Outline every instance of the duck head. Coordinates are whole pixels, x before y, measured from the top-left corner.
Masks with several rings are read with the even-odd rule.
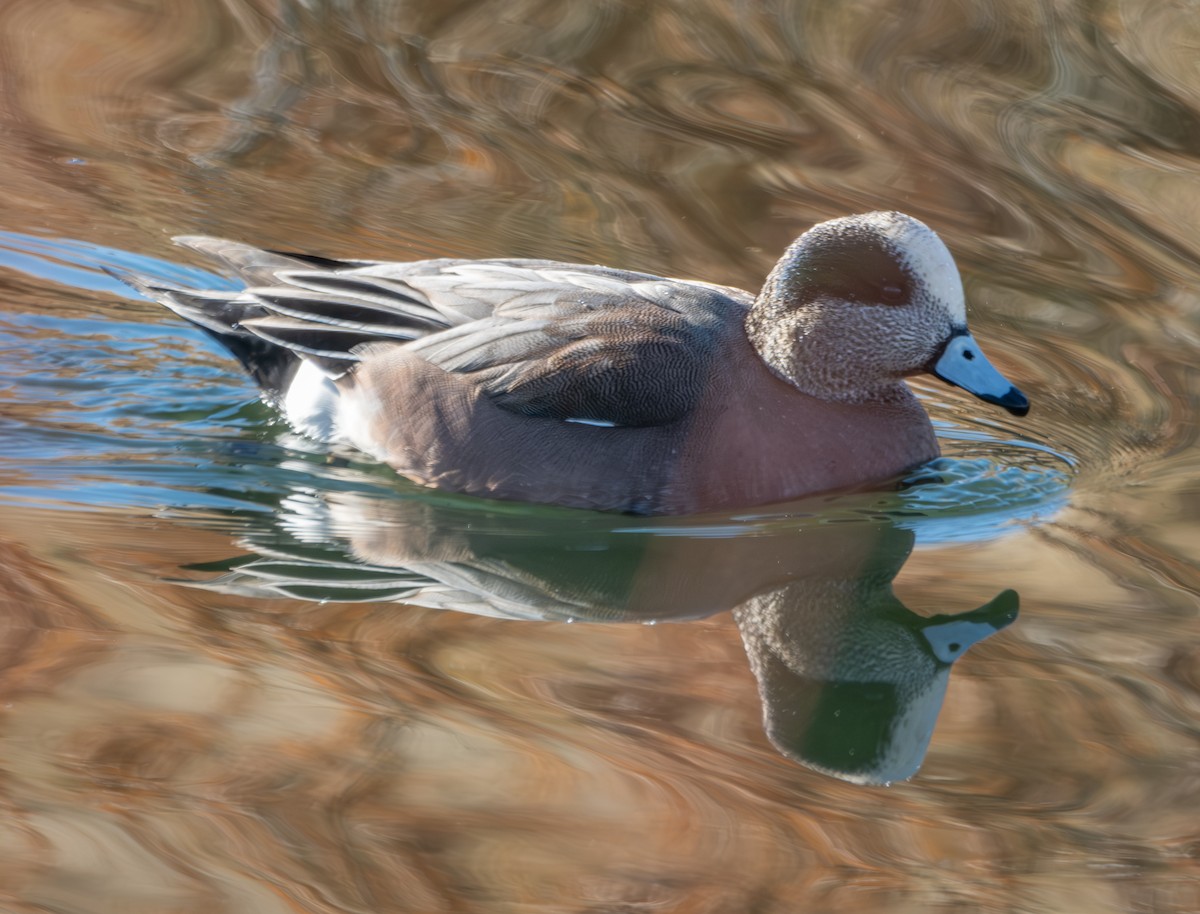
[[[1028,399],[990,364],[967,328],[965,302],[960,275],[948,249],[933,231],[916,219],[897,212],[874,212],[822,222],[801,235],[787,250],[769,276],[746,321],[748,336],[770,370],[802,391],[820,399],[857,402],[885,399],[909,376],[928,372],[1020,417],[1028,412]]]

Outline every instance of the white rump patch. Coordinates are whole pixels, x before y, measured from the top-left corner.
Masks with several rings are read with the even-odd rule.
[[[339,396],[335,383],[312,363],[302,360],[283,398],[284,413],[289,423],[298,432],[324,442],[330,442],[335,438],[336,418]]]

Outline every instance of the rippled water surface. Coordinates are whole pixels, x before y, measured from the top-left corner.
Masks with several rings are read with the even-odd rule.
[[[1196,445],[1200,312],[1200,18],[1188,3],[1087,3],[699,2],[107,3],[14,0],[0,6],[0,284],[0,909],[17,912],[713,912],[871,911],[1190,912],[1200,910],[1200,457]],[[975,335],[1034,405],[1018,420],[931,380],[914,384],[934,419],[945,455],[891,489],[695,518],[645,519],[491,502],[421,490],[351,452],[328,451],[291,434],[214,344],[103,272],[124,267],[189,285],[223,281],[168,242],[171,234],[218,234],[269,247],[369,258],[540,256],[757,288],[785,245],[815,220],[871,209],[903,209],[937,229],[962,267]]]

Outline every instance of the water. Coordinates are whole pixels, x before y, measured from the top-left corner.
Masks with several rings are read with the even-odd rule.
[[[961,3],[914,13],[893,3],[667,3],[247,4],[8,4],[0,14],[6,96],[0,144],[5,211],[0,249],[0,858],[0,908],[21,912],[184,911],[1200,911],[1196,732],[1200,705],[1196,426],[1198,281],[1196,17],[1182,6]],[[350,452],[329,453],[287,433],[230,361],[200,335],[106,276],[103,267],[133,268],[187,284],[215,281],[166,240],[174,233],[210,233],[337,257],[543,256],[756,287],[785,244],[812,221],[873,208],[901,208],[935,227],[961,263],[976,337],[1034,404],[1019,421],[933,381],[917,383],[946,453],[899,490],[702,517],[646,520],[480,501],[417,489]]]

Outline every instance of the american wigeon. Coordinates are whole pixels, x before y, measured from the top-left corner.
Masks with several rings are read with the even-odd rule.
[[[126,274],[125,280],[212,335],[234,354],[297,430],[326,441],[347,441],[419,483],[476,495],[645,514],[681,514],[757,505],[890,479],[940,454],[928,415],[902,379],[926,371],[1021,416],[1029,401],[989,363],[968,331],[961,280],[950,253],[928,226],[899,212],[877,212],[832,220],[810,228],[785,251],[757,297],[739,289],[593,266],[530,260],[347,261],[272,252],[212,237],[180,237],[177,242],[224,262],[248,285],[243,291],[185,289]]]

